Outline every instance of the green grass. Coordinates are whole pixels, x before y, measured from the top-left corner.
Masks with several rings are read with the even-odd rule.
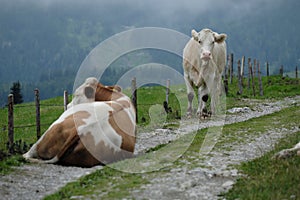
[[[21,140],[28,145],[33,144],[37,139],[35,122],[36,124],[36,116],[35,118],[36,109],[34,103],[25,103],[19,104],[14,106],[14,127],[15,125],[14,134],[14,141],[18,141]],[[63,111],[63,97],[51,98],[53,99],[45,100],[41,101],[40,111],[41,119],[41,135],[48,129],[49,125],[55,121],[59,117]],[[7,130],[8,120],[7,112],[9,111],[5,108],[0,110],[0,125],[1,129],[0,134],[0,150],[6,150],[6,144],[8,140],[8,134]]]
[[[149,181],[154,177],[160,177],[174,169],[181,167],[187,167],[191,169],[203,166],[199,152],[200,148],[208,129],[203,129],[185,136],[180,139],[165,145],[160,145],[152,149],[146,154],[133,159],[126,160],[106,166],[101,170],[84,177],[77,181],[68,184],[56,193],[47,197],[46,199],[68,199],[74,196],[83,196],[88,199],[120,199],[128,197],[131,190],[142,190]],[[232,192],[228,194],[228,199],[251,199],[260,192],[267,196],[259,196],[255,199],[278,199],[278,195],[285,194],[299,196],[299,192],[295,192],[299,187],[299,168],[300,158],[295,157],[290,160],[272,160],[271,158],[277,151],[290,146],[300,140],[299,132],[290,137],[286,138],[275,150],[256,160],[243,164],[240,168],[247,176],[247,178],[242,178],[234,188]],[[226,137],[231,136],[236,136],[234,130],[243,130],[245,125],[253,127],[251,132],[244,131],[247,134],[254,134],[256,129],[261,130],[268,130],[274,126],[267,122],[275,120],[281,123],[286,123],[285,127],[291,127],[298,123],[300,119],[290,117],[299,114],[299,106],[294,108],[288,108],[276,113],[253,119],[247,124],[243,122],[224,126],[223,133]],[[156,157],[158,161],[154,167],[159,166],[158,170],[149,171],[145,170],[145,173],[126,173],[125,171],[136,170],[141,172],[142,167],[151,160],[155,160]],[[192,139],[192,142],[183,154],[169,163],[176,150]],[[273,198],[268,198],[268,192],[272,192]],[[229,140],[226,144],[234,143],[236,140]],[[235,187],[243,187],[236,189],[239,193],[235,193]],[[290,179],[294,180],[290,183],[295,183],[295,185],[289,184]],[[273,190],[266,190],[263,188],[274,188]],[[224,138],[220,138],[221,144],[223,143]],[[282,189],[278,188],[285,184],[288,186],[282,186]],[[215,148],[219,148],[219,143]],[[251,195],[250,190],[254,190]],[[278,175],[275,178],[274,174]],[[251,189],[254,187],[258,189]]]
[[[129,191],[142,184],[149,183],[143,178],[141,174],[136,174],[132,175],[132,174],[123,173],[119,171],[109,167],[104,167],[103,169],[79,179],[78,181],[69,184],[58,192],[45,198],[45,200],[58,199],[69,199],[73,196],[84,196],[86,200],[87,197],[95,199],[121,199],[129,194]]]
[[[7,157],[0,162],[0,176],[3,175],[8,174],[14,171],[12,167],[15,166],[19,166],[23,165],[25,161],[23,157],[20,155],[17,155],[13,156]]]
[[[291,148],[291,144],[297,144],[300,140],[300,131],[291,136],[282,140],[275,148],[276,149],[268,153],[261,157],[250,162],[244,163],[239,167],[246,176],[239,179],[234,187],[225,195],[226,199],[230,200],[231,199],[256,200],[265,199],[263,200],[284,199],[300,199],[300,167],[300,157],[295,156],[287,159],[280,160],[272,159],[274,153],[286,148]]]
[[[276,76],[272,76],[268,77],[262,77],[262,82],[264,94],[265,95],[261,96],[259,94],[259,89],[258,78],[254,78],[255,84],[255,97],[254,95],[252,87],[252,83],[250,81],[250,88],[248,88],[248,79],[246,78],[243,79],[243,83],[244,87],[243,90],[243,94],[239,95],[237,95],[238,89],[238,82],[237,78],[233,78],[233,83],[229,85],[229,88],[228,97],[239,97],[246,98],[267,99],[278,99],[283,98],[288,96],[292,96],[299,95],[300,93],[300,80],[298,79],[286,77]]]
[[[224,144],[233,142],[238,143],[244,143],[244,134],[251,135],[255,135],[259,136],[262,133],[267,131],[271,129],[275,129],[279,130],[283,128],[287,128],[296,126],[300,124],[300,117],[294,117],[296,116],[300,116],[300,106],[293,106],[288,108],[287,108],[280,111],[280,114],[277,112],[264,116],[262,121],[255,118],[253,118],[243,122],[236,123],[237,126],[233,125],[229,126],[224,126],[222,135],[220,139],[222,142],[217,143],[216,147],[220,147]]]

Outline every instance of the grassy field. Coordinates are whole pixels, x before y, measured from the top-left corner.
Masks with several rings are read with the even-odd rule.
[[[246,174],[248,174],[247,178],[239,179],[238,183],[228,195],[228,199],[234,199],[237,197],[241,197],[241,193],[248,193],[250,196],[244,198],[252,200],[251,195],[256,195],[261,192],[267,194],[271,192],[279,194],[283,193],[300,196],[300,194],[285,188],[299,188],[299,184],[293,185],[287,183],[295,183],[300,181],[291,175],[300,173],[294,166],[299,166],[299,158],[294,158],[289,160],[277,161],[269,160],[273,152],[252,162],[243,164],[240,169]],[[141,185],[145,184],[149,181],[141,174],[129,174],[120,172],[109,167],[105,167],[104,169],[81,179],[79,181],[69,184],[59,192],[49,197],[49,199],[59,199],[68,198],[72,195],[81,195],[104,194],[103,199],[123,197],[129,194],[127,189],[139,188]],[[241,98],[248,98],[252,100],[269,99],[281,99],[288,96],[300,95],[300,81],[289,78],[282,78],[278,76],[268,78],[264,77],[264,96],[253,96],[252,91],[245,88],[243,95],[237,95],[237,83],[235,79],[232,85],[229,85],[229,93],[227,97],[226,104],[227,108],[238,106],[248,106],[244,101],[240,101]],[[138,129],[142,130],[146,128],[162,127],[162,122],[151,122],[151,109],[157,109],[163,112],[163,108],[162,104],[165,99],[165,87],[157,86],[159,87],[144,87],[138,89],[138,113],[139,119]],[[31,144],[36,141],[35,120],[35,108],[33,103],[25,103],[20,105],[16,105],[14,114],[15,124],[15,141],[21,140],[27,144]],[[63,97],[58,97],[51,99],[41,101],[41,113],[42,133],[46,130],[53,121],[56,120],[63,111]],[[170,96],[169,105],[172,109],[173,113],[163,116],[165,121],[172,121],[184,114],[187,104],[185,86],[172,86]],[[243,129],[245,126],[253,128],[253,134],[256,130],[255,127],[262,129],[265,118],[260,118],[251,120],[245,124],[226,125],[224,130],[228,129],[227,133],[232,138],[236,138],[236,130]],[[0,109],[0,150],[6,151],[7,135],[7,108]],[[0,162],[0,174],[10,173],[12,165],[21,165],[25,161],[18,155],[6,159]],[[280,122],[287,124],[296,120],[295,116],[299,115],[299,113],[294,113],[295,109],[291,109],[269,116],[268,120],[275,120],[271,118],[277,116],[276,120],[283,120]],[[199,144],[201,144],[206,130],[202,130],[197,133],[194,141],[187,152],[181,157],[184,159],[188,158],[190,154],[194,154],[193,151],[199,150]],[[286,138],[284,142],[275,149],[278,150],[293,144],[299,139],[299,133],[290,138]],[[286,180],[283,178],[279,181],[270,178],[276,178],[276,176],[271,174],[267,175],[268,172],[279,175],[277,177],[288,176]],[[171,167],[166,167],[161,171],[153,172],[155,176],[171,169]],[[179,159],[174,165],[182,165]],[[262,196],[252,196],[255,200]],[[276,181],[280,185],[274,185]],[[281,186],[284,190],[278,190]],[[118,190],[114,190],[114,188],[122,188]],[[276,195],[273,199],[278,199]],[[158,147],[155,151],[162,148]],[[268,187],[272,189],[263,189]],[[257,126],[260,122],[261,126]]]

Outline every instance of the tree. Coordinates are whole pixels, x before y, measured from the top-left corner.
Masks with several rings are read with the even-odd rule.
[[[18,82],[14,82],[12,87],[10,88],[11,92],[12,95],[13,93],[14,99],[14,104],[19,104],[23,102],[23,97],[21,93],[21,85],[19,81]]]

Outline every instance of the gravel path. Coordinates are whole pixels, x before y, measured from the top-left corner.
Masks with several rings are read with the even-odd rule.
[[[186,167],[174,169],[160,177],[152,177],[150,183],[145,186],[148,189],[132,191],[131,195],[136,199],[216,199],[218,194],[228,189],[234,184],[235,178],[239,175],[237,170],[229,167],[230,165],[239,163],[257,157],[270,150],[277,140],[294,131],[299,131],[299,127],[292,127],[289,129],[277,130],[273,130],[253,140],[246,145],[237,145],[232,147],[230,151],[215,152],[211,152],[201,164],[207,167],[197,167],[191,170]],[[67,183],[73,181],[98,169],[103,168],[100,166],[90,168],[66,167],[47,164],[28,164],[16,168],[15,172],[1,177],[0,182],[0,193],[1,199],[20,199],[24,200],[29,199],[40,199],[47,195],[56,191]],[[146,150],[159,144],[166,143],[175,139],[184,134],[203,128],[217,125],[223,122],[208,120],[200,123],[196,120],[183,120],[183,124],[180,129],[175,131],[160,129],[146,133],[140,134],[136,147],[136,154],[142,153]],[[247,102],[251,109],[246,109],[229,110],[235,113],[226,116],[225,124],[235,123],[275,112],[294,104],[300,103],[300,96],[290,98],[286,98],[285,100],[276,102],[266,102],[262,104],[255,102]],[[167,133],[172,132],[172,134]]]

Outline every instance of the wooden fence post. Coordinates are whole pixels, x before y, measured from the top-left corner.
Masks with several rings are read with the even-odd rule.
[[[64,111],[68,110],[67,109],[68,101],[68,94],[67,90],[64,90]]]
[[[253,74],[252,65],[250,62],[250,72],[252,81],[252,85],[253,95],[256,96],[255,89],[255,83]]]
[[[255,58],[253,61],[253,66],[252,71],[253,69],[253,75],[255,79],[256,76],[256,71],[257,61]]]
[[[228,95],[228,80],[225,76],[224,82],[223,80],[224,84],[225,94]]]
[[[230,62],[228,63],[230,63],[229,67],[230,73],[230,84],[232,84],[233,78],[233,53],[231,53],[230,56]]]
[[[137,100],[137,93],[136,82],[136,78],[135,76],[132,80],[131,84],[132,98],[132,102],[134,106],[136,113],[136,123],[138,123],[138,115]]]
[[[224,77],[224,82],[223,80],[224,84],[225,94],[228,95],[228,63],[227,61],[227,65],[225,65],[225,69],[224,72],[225,70]],[[228,60],[228,56],[227,59]]]
[[[267,77],[269,77],[269,63],[267,61],[266,65],[266,69]]]
[[[9,94],[8,97],[8,137],[9,141],[8,145],[9,145],[8,147],[9,153],[13,153],[14,151],[14,147],[13,149],[14,143],[14,125],[13,108],[13,104],[14,100],[13,98],[13,94]]]
[[[170,79],[168,79],[166,83],[166,100],[168,106],[169,104],[169,100],[170,86]]]
[[[238,93],[240,96],[243,92],[242,79],[242,77],[241,72],[242,74],[241,69],[241,62],[239,59],[237,65],[238,63],[238,86],[239,90]]]
[[[259,84],[260,96],[263,96],[264,95],[263,90],[262,80],[261,75],[260,65],[258,61],[257,63],[257,67],[258,73]]]
[[[250,83],[251,75],[250,71],[251,65],[251,58],[248,58],[248,85],[247,86],[249,91],[250,87]]]
[[[281,78],[283,77],[283,66],[282,64],[279,71]]]
[[[35,98],[36,114],[36,125],[37,139],[39,139],[41,135],[41,131],[40,116],[40,102],[39,91],[37,88],[34,90],[35,94]]]
[[[245,60],[245,56],[243,56],[241,62],[241,72],[242,78],[244,76],[244,72]]]

